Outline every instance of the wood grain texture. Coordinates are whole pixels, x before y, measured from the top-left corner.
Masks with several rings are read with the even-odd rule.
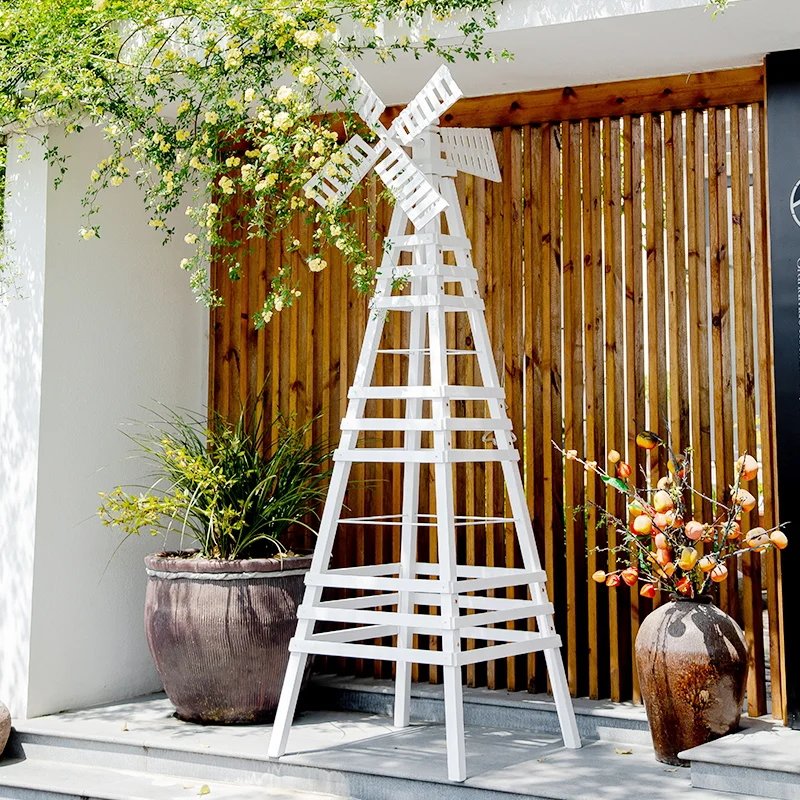
[[[739,449],[758,453],[762,525],[776,521],[770,278],[766,238],[766,155],[760,68],[737,73],[744,82],[734,87],[733,73],[689,80],[686,93],[708,87],[708,104],[685,102],[689,94],[657,95],[662,78],[632,88],[625,103],[609,106],[611,87],[577,91],[566,121],[552,111],[555,94],[530,99],[523,124],[502,125],[501,98],[485,109],[461,100],[451,123],[478,125],[492,112],[500,127],[493,133],[504,180],[500,184],[464,175],[456,180],[499,371],[514,425],[535,536],[540,549],[573,694],[640,700],[632,647],[642,619],[653,607],[634,587],[610,591],[586,580],[590,570],[622,567],[614,553],[586,551],[619,543],[619,534],[603,525],[601,509],[625,517],[624,503],[553,449],[552,440],[603,462],[612,446],[631,464],[640,484],[665,474],[664,452],[651,459],[633,443],[638,428],[671,429],[676,446],[692,445],[695,483],[705,496],[725,496]],[[289,234],[309,243],[311,227],[300,223],[286,236],[241,249],[244,279],[233,283],[217,263],[212,279],[228,302],[211,313],[208,405],[226,415],[236,414],[242,392],[253,394],[265,384],[264,417],[295,413],[299,423],[318,415],[313,432],[336,443],[369,309],[355,292],[337,250],[324,254],[330,266],[317,276],[306,272],[299,257],[286,251]],[[744,623],[751,648],[750,710],[764,710],[765,659],[771,661],[773,713],[783,712],[779,557],[772,553],[743,560],[741,588],[733,571],[719,601]],[[402,495],[402,468],[394,465],[357,466],[347,499],[352,513],[397,513]],[[506,500],[500,473],[493,465],[462,465],[456,469],[456,513],[477,516],[504,512]],[[547,691],[546,671],[539,655],[471,666],[464,671],[468,685],[517,690]],[[519,565],[519,552],[505,525],[460,528],[457,553],[468,564]],[[392,529],[349,527],[336,541],[333,563],[342,565],[399,559],[399,538]],[[277,314],[265,329],[255,333],[251,324],[279,267],[290,262],[302,296],[294,308]],[[391,211],[373,177],[362,188],[365,203],[376,210],[355,220],[377,260]],[[321,662],[327,670],[390,677],[392,665],[329,659]],[[389,314],[381,346],[398,349],[408,345],[408,314]],[[406,358],[387,355],[379,358],[375,379],[393,386],[406,381]],[[448,369],[456,382],[473,385],[479,377],[474,358],[449,356]],[[473,346],[468,323],[455,317],[447,323],[448,340],[461,350]],[[760,653],[762,581],[767,593],[769,655]],[[419,560],[437,559],[435,538],[422,528],[418,541]],[[370,403],[370,413],[402,417],[405,405],[400,400]],[[420,511],[433,511],[430,470],[422,468]],[[711,519],[712,502],[694,498],[692,512],[697,519]],[[440,669],[416,666],[413,679],[438,682]],[[481,433],[458,433],[459,446],[482,448]],[[377,433],[376,444],[402,446],[402,433]],[[435,637],[417,636],[419,647],[437,647]],[[574,109],[604,110],[571,119]]]

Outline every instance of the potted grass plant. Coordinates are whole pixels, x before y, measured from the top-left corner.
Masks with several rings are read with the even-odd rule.
[[[680,753],[736,730],[740,723],[748,666],[748,646],[738,623],[714,604],[714,587],[726,581],[740,554],[785,548],[789,543],[782,524],[766,529],[759,525],[743,530],[744,516],[757,511],[757,497],[745,487],[757,478],[760,464],[747,452],[735,462],[733,486],[717,489],[716,497],[706,497],[692,485],[691,450],[675,452],[669,442],[648,431],[638,432],[636,446],[654,454],[658,448],[666,449],[667,471],[642,489],[635,484],[632,469],[614,449],[607,454],[608,467],[579,457],[577,451],[556,446],[566,459],[582,466],[588,475],[597,475],[606,486],[625,496],[624,517],[601,510],[602,524],[615,527],[619,544],[603,551],[609,554],[609,569],[596,571],[591,578],[613,590],[637,587],[640,595],[650,599],[663,592],[670,598],[648,615],[638,630],[635,646],[638,674],[657,759],[670,765],[688,766]],[[703,505],[711,508],[711,515],[703,519]]]
[[[210,416],[165,410],[130,438],[153,467],[152,482],[142,489],[118,487],[102,497],[99,513],[104,523],[129,535],[144,532],[178,538],[179,548],[146,556],[147,581],[145,624],[148,643],[164,688],[181,719],[205,723],[256,723],[270,720],[275,713],[288,657],[288,650],[311,556],[297,554],[298,544],[323,499],[329,473],[324,467],[331,453],[324,443],[310,442],[310,423],[299,426],[281,416],[265,426],[261,412],[244,410],[234,422],[215,412]]]

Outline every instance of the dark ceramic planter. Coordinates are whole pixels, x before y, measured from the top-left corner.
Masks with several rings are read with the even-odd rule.
[[[8,742],[11,729],[11,718],[8,710],[4,704],[0,702],[0,755],[1,757]]]
[[[709,597],[698,600],[675,599],[657,608],[643,621],[636,639],[637,668],[657,760],[671,765],[685,766],[689,763],[678,758],[678,753],[728,734],[738,728],[742,709],[748,666],[748,649],[743,632],[733,619],[711,603]]]
[[[274,717],[288,660],[288,646],[296,626],[296,614],[304,589],[304,576],[310,566],[311,557],[218,561],[181,557],[176,552],[145,557],[148,576],[145,610],[145,626],[148,643],[165,691],[181,719],[203,723],[222,724],[270,722]]]

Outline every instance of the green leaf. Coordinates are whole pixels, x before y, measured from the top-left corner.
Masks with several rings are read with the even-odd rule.
[[[620,492],[627,494],[629,490],[628,484],[623,480],[619,478],[606,475],[600,475],[604,483]]]

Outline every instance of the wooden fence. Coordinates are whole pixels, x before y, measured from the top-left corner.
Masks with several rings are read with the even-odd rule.
[[[759,69],[463,101],[447,122],[492,126],[503,179],[498,185],[460,174],[458,188],[486,303],[489,329],[522,455],[521,463],[538,544],[545,563],[572,694],[617,700],[640,699],[631,648],[639,625],[653,604],[626,587],[611,591],[586,579],[594,570],[614,565],[606,553],[587,553],[587,548],[614,546],[617,534],[598,525],[598,507],[617,508],[618,499],[570,464],[566,469],[551,440],[602,459],[610,447],[653,478],[665,471],[663,453],[651,460],[633,444],[637,424],[665,435],[669,424],[676,447],[692,446],[697,487],[708,496],[732,482],[733,463],[740,450],[758,454],[763,467],[758,481],[765,526],[776,518],[770,282],[767,246],[763,80]],[[313,434],[336,440],[368,313],[367,300],[355,293],[335,251],[328,255],[329,267],[317,275],[297,268],[301,300],[256,333],[250,315],[261,306],[271,277],[287,258],[278,239],[242,252],[245,278],[236,285],[214,276],[228,304],[212,313],[210,405],[226,414],[269,379],[265,411],[294,413],[301,421],[318,415]],[[778,557],[748,554],[720,590],[720,605],[745,625],[751,660],[747,705],[751,714],[766,713],[765,663],[771,667],[772,708],[779,717],[783,711]],[[401,467],[356,464],[347,502],[354,515],[397,513],[401,495]],[[546,691],[544,663],[532,655],[466,668],[468,685]],[[457,465],[456,513],[475,515],[504,502],[500,473],[493,464]],[[388,529],[342,531],[334,558],[341,565],[398,559],[399,542]],[[519,555],[509,530],[469,527],[459,542],[459,556],[469,563],[518,565]],[[364,191],[374,213],[357,221],[377,258],[389,215],[373,178]],[[330,668],[378,676],[391,675],[391,664],[338,661]],[[376,383],[403,383],[400,359],[378,359]],[[401,320],[391,317],[385,335],[386,347],[401,348],[407,333]],[[469,326],[453,320],[449,334],[456,347],[470,347]],[[458,382],[473,383],[475,366],[462,359],[450,366]],[[434,538],[423,534],[418,547],[435,561]],[[415,679],[438,681],[437,667],[419,667]],[[401,445],[401,433],[384,433],[374,445]],[[291,235],[310,243],[310,227],[298,222]],[[383,400],[376,412],[398,417],[402,412]],[[463,433],[459,446],[481,446],[475,434]],[[708,502],[695,507],[695,516],[710,518]],[[767,592],[768,626],[763,625],[762,591]],[[422,511],[429,500],[423,478]],[[755,511],[742,524],[757,524]]]

